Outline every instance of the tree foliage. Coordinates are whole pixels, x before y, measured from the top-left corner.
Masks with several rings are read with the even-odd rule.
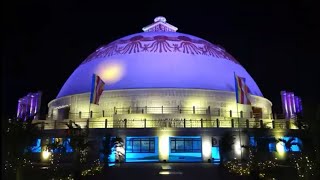
[[[70,145],[72,148],[74,152],[73,165],[73,177],[76,179],[80,179],[81,175],[81,172],[84,167],[85,161],[86,163],[87,152],[91,144],[88,139],[89,134],[89,130],[88,126],[85,126],[85,129],[81,128],[81,126],[70,120],[70,122],[65,125],[69,128],[66,131],[67,137],[70,138]]]
[[[34,115],[31,116],[27,116],[24,121],[24,119],[20,118],[9,119],[9,121],[4,135],[5,167],[6,172],[12,173],[16,174],[16,179],[20,179],[21,173],[21,169],[26,166],[30,165],[31,167],[31,162],[28,158],[27,150],[30,149],[36,140],[41,135],[41,131],[39,127],[42,123],[33,123]]]
[[[234,135],[230,132],[225,132],[227,133],[224,133],[219,142],[219,147],[220,159],[220,163],[222,164],[224,160],[224,158],[228,152],[229,153],[232,149],[232,147],[234,143],[235,139]]]

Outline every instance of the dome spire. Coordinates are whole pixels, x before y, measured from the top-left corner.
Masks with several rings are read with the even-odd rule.
[[[175,32],[179,29],[178,28],[166,22],[166,18],[162,16],[159,16],[154,19],[154,23],[147,26],[141,29],[145,32]]]

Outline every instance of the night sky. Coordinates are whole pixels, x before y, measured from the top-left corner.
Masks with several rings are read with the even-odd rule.
[[[183,1],[175,4],[162,1],[150,1],[138,3],[140,1],[115,1],[111,5],[110,1],[87,1],[91,3],[84,3],[73,1],[22,1],[6,0],[2,6],[2,72],[2,104],[4,116],[11,117],[15,115],[18,99],[30,92],[43,91],[41,114],[47,113],[47,103],[55,98],[65,81],[87,56],[100,46],[127,35],[143,31],[141,28],[152,23],[154,18],[159,15],[166,17],[167,22],[179,28],[178,32],[191,34],[222,46],[237,59],[255,80],[265,97],[273,102],[275,111],[281,112],[281,103],[280,90],[293,91],[296,95],[301,96],[304,103],[313,104],[318,103],[320,98],[319,81],[319,41],[316,37],[319,33],[319,17],[317,6],[312,1],[304,0],[300,2],[292,1],[283,1],[246,3],[238,1],[228,1],[204,2],[197,0],[190,3]]]

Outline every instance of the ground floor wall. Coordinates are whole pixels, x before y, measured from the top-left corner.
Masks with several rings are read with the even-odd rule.
[[[294,142],[301,143],[301,142],[296,134],[285,131],[263,130],[265,132],[256,132],[251,130],[239,129],[202,129],[198,128],[182,129],[168,128],[164,129],[91,129],[89,139],[93,145],[89,151],[90,157],[103,159],[101,155],[101,145],[106,133],[112,138],[118,137],[122,140],[122,144],[113,147],[109,161],[114,162],[117,160],[125,162],[220,162],[220,148],[222,140],[226,133],[230,133],[234,139],[231,144],[231,151],[225,154],[225,159],[248,159],[248,152],[247,146],[256,146],[262,142],[261,139],[270,138],[288,140],[289,137],[295,137]],[[266,150],[264,153],[265,157],[271,158],[284,159],[286,156],[285,144],[277,142],[267,142],[263,141]],[[43,154],[45,143],[60,138],[66,140],[61,140],[65,145],[67,153],[72,153],[72,149],[68,144],[71,140],[64,136],[63,130],[55,131],[47,131],[42,139],[41,148],[35,151]],[[292,146],[293,152],[300,151],[299,146]],[[264,133],[258,137],[256,135],[260,133]]]

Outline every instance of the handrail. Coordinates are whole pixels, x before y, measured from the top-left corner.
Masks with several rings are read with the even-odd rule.
[[[42,122],[41,129],[45,130],[52,129],[67,129],[66,124],[71,120],[78,124],[82,127],[88,126],[90,128],[259,128],[282,129],[297,129],[293,121],[281,120],[273,120],[269,119],[263,120],[239,118],[228,118],[220,119],[218,118],[214,120],[200,119],[158,119],[154,120],[140,119],[141,120],[127,119],[110,120],[106,119],[104,120],[90,119],[77,119],[55,120],[34,120],[33,123]]]
[[[134,107],[114,107],[113,109],[109,109],[98,111],[92,111],[88,112],[84,111],[74,112],[69,112],[67,119],[68,118],[74,119],[81,118],[90,118],[109,117],[115,114],[192,114],[207,115],[221,117],[229,117],[252,118],[267,118],[271,119],[275,116],[271,113],[269,114],[255,113],[251,111],[240,111],[238,112],[230,110],[221,110],[220,108],[202,107],[193,106],[191,107],[180,106],[170,107],[166,106],[148,107],[149,106],[142,107],[138,106]]]

